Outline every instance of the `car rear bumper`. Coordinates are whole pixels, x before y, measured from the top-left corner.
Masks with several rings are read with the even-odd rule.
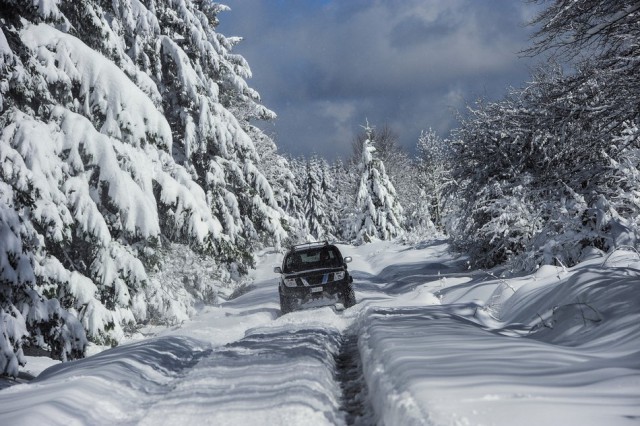
[[[305,286],[289,287],[281,284],[281,290],[283,294],[289,297],[305,298],[308,297],[315,298],[336,296],[348,289],[349,283],[347,279],[344,280],[322,284]]]

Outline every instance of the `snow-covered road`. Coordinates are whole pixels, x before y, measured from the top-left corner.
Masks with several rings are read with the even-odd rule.
[[[448,255],[445,243],[435,243],[416,249],[380,242],[356,248],[345,246],[340,249],[355,259],[351,266],[359,304],[341,312],[327,306],[280,316],[276,280],[270,269],[282,259],[274,253],[263,253],[252,290],[217,307],[206,307],[190,322],[75,362],[52,366],[31,382],[0,390],[0,424],[168,424],[273,425],[374,424],[399,425],[422,424],[447,425],[619,425],[640,423],[640,263],[636,254],[620,252],[608,258],[597,257],[571,269],[543,267],[536,274],[507,280],[485,272],[464,270],[465,261]]]

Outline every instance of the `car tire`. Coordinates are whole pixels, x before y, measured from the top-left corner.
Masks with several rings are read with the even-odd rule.
[[[280,291],[279,290],[280,302],[281,314],[283,315],[291,312],[295,310],[294,302],[292,298],[285,295]]]
[[[356,300],[354,291],[351,285],[348,285],[347,289],[343,292],[342,297],[344,307],[347,308],[354,306],[356,304]]]

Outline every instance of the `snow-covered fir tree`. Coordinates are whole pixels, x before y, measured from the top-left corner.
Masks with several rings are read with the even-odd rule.
[[[305,217],[307,221],[309,231],[312,236],[317,239],[324,235],[324,231],[322,222],[325,208],[323,201],[321,183],[321,176],[316,157],[307,160],[306,167],[303,204],[304,206]]]
[[[0,336],[0,372],[16,375],[24,343],[51,349],[55,356],[68,359],[82,355],[88,338],[97,343],[118,343],[126,327],[150,320],[177,321],[193,308],[183,291],[151,276],[162,271],[162,259],[174,241],[215,260],[209,283],[228,280],[253,264],[251,250],[256,243],[277,243],[285,237],[283,212],[267,179],[257,166],[260,160],[253,141],[262,133],[248,124],[251,119],[269,119],[275,115],[260,105],[258,94],[245,83],[251,72],[243,58],[231,52],[238,40],[216,33],[217,17],[226,7],[196,0],[43,0],[38,2],[0,1],[0,183],[1,187],[0,208],[0,314],[4,328]],[[216,289],[199,287],[197,295],[214,294]]]
[[[328,238],[333,240],[336,239],[339,233],[340,217],[340,207],[338,193],[340,192],[334,173],[336,167],[331,167],[325,158],[320,159],[321,187],[322,193],[324,197],[325,207],[326,224],[325,232]]]
[[[303,189],[304,193],[302,201],[304,208],[304,213],[307,223],[307,228],[311,237],[316,240],[335,240],[335,230],[338,219],[335,209],[335,197],[331,194],[334,191],[333,182],[329,165],[325,159],[321,159],[314,155],[307,161],[305,171],[305,177]]]
[[[445,191],[453,184],[450,175],[451,162],[449,152],[446,146],[447,142],[438,136],[434,130],[421,131],[416,148],[417,153],[416,164],[417,187],[423,195],[416,198],[419,206],[417,209],[429,214],[428,220],[423,214],[413,215],[418,221],[418,226],[434,227],[440,231],[444,230],[443,218],[445,203]]]
[[[331,175],[333,179],[335,189],[332,194],[335,200],[335,206],[334,210],[337,217],[337,222],[335,222],[336,236],[344,240],[349,241],[354,238],[352,225],[355,215],[355,195],[357,191],[357,166],[349,164],[347,166],[338,158],[331,167]]]
[[[396,198],[396,192],[385,171],[384,163],[376,155],[376,149],[371,139],[373,129],[367,124],[364,130],[368,136],[363,142],[361,160],[358,166],[360,174],[360,178],[355,202],[356,208],[356,216],[352,225],[353,232],[358,243],[367,242],[373,238],[377,238],[385,240],[393,238],[403,233],[402,224],[404,220],[402,207]]]
[[[273,191],[273,195],[277,205],[281,211],[282,216],[281,220],[290,240],[298,241],[299,237],[297,233],[304,227],[302,223],[304,220],[302,213],[300,194],[291,160],[281,155],[277,151],[277,147],[273,139],[261,132],[254,134],[253,138],[260,161],[257,165],[259,170],[266,178],[271,185]]]
[[[328,174],[328,166],[325,160],[320,159],[315,155],[307,160],[305,174],[303,205],[308,228],[310,234],[315,240],[333,239],[334,225],[327,199],[327,191],[329,190],[328,181],[330,177],[324,175],[326,170]]]
[[[289,193],[289,203],[287,209],[287,214],[296,221],[297,228],[290,232],[291,237],[294,242],[304,242],[310,240],[310,235],[305,212],[304,198],[305,194],[307,159],[303,157],[294,157],[288,156],[286,159],[289,169],[293,176],[293,191]]]

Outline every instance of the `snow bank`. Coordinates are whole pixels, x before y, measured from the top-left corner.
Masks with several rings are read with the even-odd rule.
[[[443,301],[455,294],[459,304],[406,308],[400,301],[394,306],[370,307],[360,320],[361,333],[359,341],[365,377],[378,420],[384,424],[462,424],[525,425],[552,424],[575,425],[619,425],[635,423],[640,415],[640,327],[639,263],[635,255],[627,255],[626,265],[613,267],[589,262],[567,271],[548,268],[532,276],[508,280],[484,276],[466,284],[440,290]],[[486,303],[501,294],[501,303],[492,311]],[[479,292],[468,292],[469,287],[485,287],[484,300],[478,299]]]
[[[79,361],[64,363],[49,368],[29,384],[16,385],[0,392],[0,424],[47,424],[52,425],[134,423],[144,416],[147,409],[162,395],[172,391],[170,385],[185,368],[192,367],[209,349],[205,343],[184,337],[164,337],[122,346]]]

